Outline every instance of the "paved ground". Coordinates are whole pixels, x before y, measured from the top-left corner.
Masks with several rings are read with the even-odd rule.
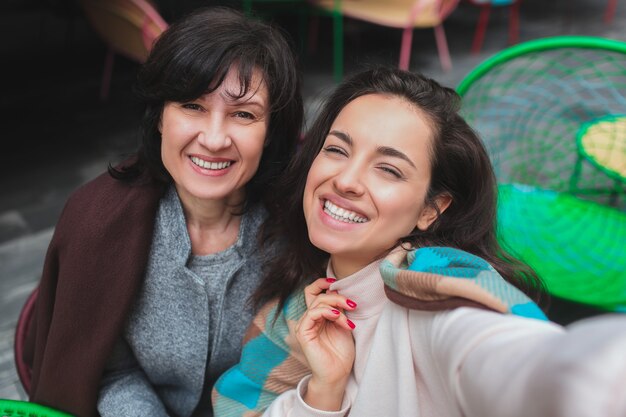
[[[3,135],[0,157],[0,316],[0,398],[25,399],[14,370],[12,349],[14,327],[23,302],[38,280],[44,255],[57,218],[68,195],[78,186],[104,170],[106,166],[134,148],[136,123],[142,113],[132,97],[131,88],[137,65],[120,58],[116,61],[110,98],[105,102],[97,100],[104,50],[80,14],[74,8],[60,5],[71,2],[8,0],[0,5],[0,52],[5,75],[0,82],[0,113]],[[432,31],[415,30],[411,69],[425,73],[447,85],[454,86],[478,63],[506,46],[507,16],[499,11],[493,12],[482,52],[476,56],[469,53],[474,27],[478,14],[477,10],[464,3],[445,22],[454,68],[445,74],[440,69]],[[606,0],[524,0],[521,13],[521,41],[563,34],[590,35],[626,40],[626,2],[620,2],[614,21],[609,26],[602,21]],[[401,32],[350,21],[346,23],[346,71],[354,71],[360,64],[373,62],[396,65]],[[302,54],[306,100],[309,118],[314,115],[320,98],[333,86],[331,74],[330,25],[322,20],[318,50],[312,54]],[[552,313],[565,323],[597,312],[580,306],[556,303]],[[277,18],[295,37],[299,32],[291,15],[287,13]]]

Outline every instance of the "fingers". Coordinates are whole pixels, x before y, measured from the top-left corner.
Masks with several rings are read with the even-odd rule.
[[[300,321],[298,332],[305,332],[315,331],[319,325],[325,321],[331,322],[343,329],[349,330],[353,330],[355,327],[354,323],[348,319],[346,315],[339,310],[328,305],[322,304],[308,310],[307,311]]]
[[[309,305],[309,309],[324,305],[343,311],[343,310],[350,311],[356,309],[357,305],[355,302],[337,293],[333,293],[331,294],[327,293],[325,294],[321,294],[314,299]]]
[[[338,294],[336,291],[328,290],[334,281],[337,281],[333,278],[319,278],[304,289],[306,303],[308,308],[313,308],[323,303],[341,310],[354,310],[357,306],[356,302]]]
[[[330,286],[337,280],[334,278],[319,278],[309,285],[305,287],[304,292],[307,306],[319,295],[323,293],[330,288]]]

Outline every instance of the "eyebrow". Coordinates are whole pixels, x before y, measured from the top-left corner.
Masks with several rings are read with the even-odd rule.
[[[265,100],[257,94],[258,90],[249,90],[244,96],[240,96],[229,91],[220,92],[220,95],[228,102],[232,105],[253,105],[258,106],[264,108],[266,104]],[[249,93],[252,91],[252,94]]]
[[[415,164],[411,160],[406,154],[394,148],[386,146],[380,146],[375,150],[382,155],[387,156],[398,158],[403,160],[410,164],[414,168],[416,168]],[[347,133],[335,130],[333,130],[328,133],[334,136],[351,146],[353,145],[353,141],[351,137]]]
[[[256,95],[249,97],[243,97],[239,98],[233,97],[227,97],[229,104],[238,106],[242,105],[246,105],[257,106],[265,109],[265,100],[264,100]]]

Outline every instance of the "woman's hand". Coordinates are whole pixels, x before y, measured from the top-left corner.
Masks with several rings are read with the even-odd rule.
[[[352,310],[357,307],[354,302],[332,291],[327,291],[334,279],[330,278],[320,278],[305,288],[305,298],[308,309],[297,324],[296,329],[296,337],[310,366],[312,373],[304,400],[310,406],[317,409],[329,411],[340,410],[345,389],[351,372],[355,355],[355,347],[351,332],[355,325],[344,315],[343,310]]]

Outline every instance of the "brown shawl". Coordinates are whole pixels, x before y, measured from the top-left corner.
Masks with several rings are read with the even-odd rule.
[[[70,197],[60,217],[47,253],[34,314],[25,344],[24,357],[32,366],[31,401],[51,406],[78,416],[97,416],[96,405],[103,368],[115,342],[120,335],[133,302],[142,283],[149,256],[155,217],[165,187],[158,185],[130,185],[103,174],[78,190]]]

